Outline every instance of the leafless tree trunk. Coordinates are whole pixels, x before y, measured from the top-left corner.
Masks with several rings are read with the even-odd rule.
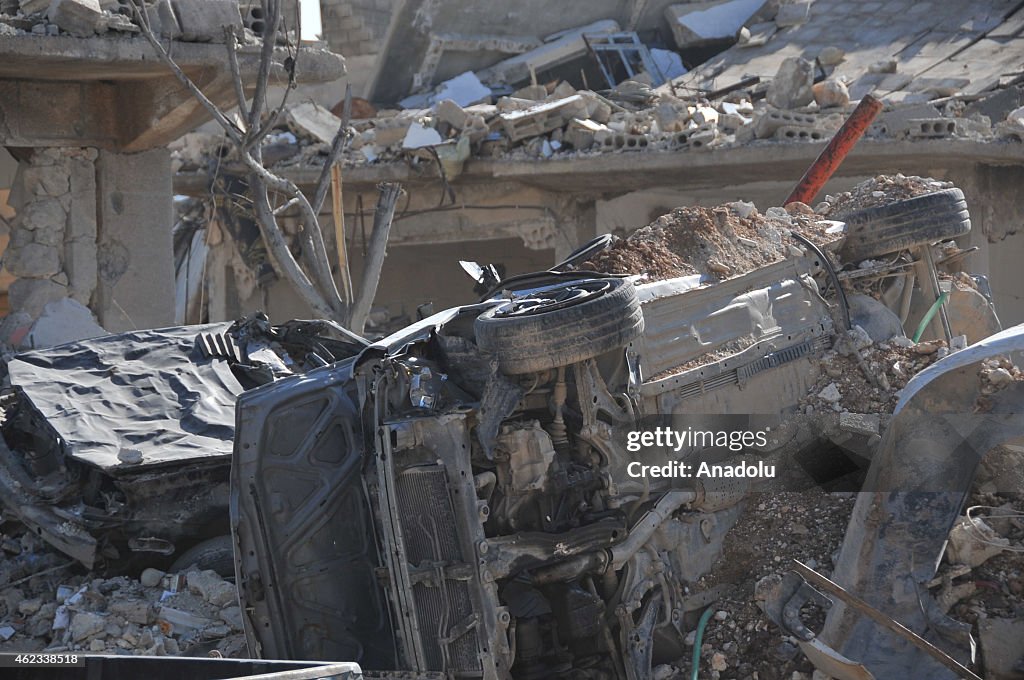
[[[374,216],[374,220],[361,283],[351,310],[350,329],[359,334],[363,333],[372,302],[375,296],[382,266],[386,255],[386,248],[397,202],[401,194],[401,186],[396,183],[382,183],[379,188],[380,193]]]
[[[350,310],[340,295],[332,273],[318,217],[330,180],[329,168],[337,162],[352,133],[344,119],[336,135],[312,201],[290,180],[272,172],[263,166],[261,146],[263,140],[280,120],[290,92],[295,86],[295,46],[288,45],[289,58],[275,65],[275,46],[281,30],[281,0],[261,0],[265,24],[258,72],[251,101],[247,101],[237,56],[237,38],[233,27],[225,28],[228,63],[232,73],[240,121],[235,122],[202,92],[200,88],[182,71],[153,32],[141,1],[135,5],[135,13],[144,35],[159,57],[223,129],[248,171],[248,182],[257,223],[274,267],[278,274],[288,281],[316,315],[343,323],[349,322]],[[293,208],[298,211],[302,227],[302,265],[292,255],[287,238],[278,221],[281,215]],[[278,107],[267,113],[267,92],[274,65],[288,72],[288,86]],[[381,257],[366,269],[363,283],[375,291],[383,258],[383,246]],[[367,311],[372,300],[372,291],[369,301],[365,301]],[[359,301],[366,296],[357,294]]]

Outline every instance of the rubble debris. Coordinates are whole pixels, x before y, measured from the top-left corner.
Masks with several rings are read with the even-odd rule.
[[[182,40],[189,42],[202,42],[223,43],[225,40],[224,27],[233,26],[240,35],[243,28],[237,0],[170,0],[180,27]]]
[[[963,517],[954,526],[950,532],[947,550],[947,560],[954,564],[962,564],[972,567],[977,567],[993,557],[1003,552],[1010,544],[1008,539],[998,536],[994,530],[979,517]]]
[[[714,280],[734,277],[788,256],[791,243],[786,234],[792,229],[818,243],[825,243],[836,238],[826,233],[827,225],[819,225],[817,218],[803,214],[791,214],[785,210],[772,208],[763,216],[748,204],[738,203],[713,207],[683,207],[661,217],[650,225],[637,230],[627,238],[600,252],[580,268],[616,274],[648,274],[652,280],[699,273]]]
[[[952,183],[932,178],[897,175],[880,175],[860,183],[848,192],[843,192],[835,196],[826,196],[825,202],[830,205],[824,215],[835,220],[840,220],[845,216],[864,209],[875,207],[952,187]]]
[[[1020,677],[1024,669],[1024,619],[1018,618],[986,618],[978,621],[979,640],[985,664],[986,678],[993,680],[1012,680]]]
[[[19,538],[36,560],[37,569],[15,586],[0,573],[0,639],[3,651],[86,651],[111,654],[207,656],[211,648],[228,657],[247,656],[247,650],[233,585],[210,572],[190,572],[183,574],[168,574],[156,569],[146,569],[138,580],[124,575],[102,578],[92,573],[46,573],[44,558],[53,556],[52,550],[43,546],[22,526],[9,522],[3,524],[5,539]],[[200,588],[176,589],[175,583],[179,580],[204,584]]]
[[[803,106],[814,100],[813,85],[813,63],[798,57],[789,57],[782,62],[775,76],[769,85],[766,97],[768,103],[780,109],[791,109]]]
[[[840,80],[829,79],[813,85],[812,89],[815,101],[820,108],[844,107],[851,102],[848,90],[845,84]]]
[[[103,16],[98,0],[53,0],[48,10],[48,18],[63,30],[77,37],[89,37],[95,34],[101,23]]]
[[[324,144],[330,145],[333,141],[341,126],[341,119],[325,108],[313,102],[306,102],[291,107],[287,110],[286,115],[289,127],[297,134],[304,134]]]
[[[548,37],[542,46],[528,52],[511,57],[476,73],[480,81],[493,87],[499,85],[513,85],[531,79],[531,71],[536,73],[583,56],[588,52],[584,34],[613,33],[621,30],[619,24],[612,20],[602,20]]]

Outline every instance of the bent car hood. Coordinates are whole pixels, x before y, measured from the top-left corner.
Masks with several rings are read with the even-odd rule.
[[[230,456],[234,429],[234,401],[243,390],[224,358],[206,357],[195,346],[198,333],[224,333],[232,323],[138,331],[90,339],[43,350],[24,352],[8,363],[10,381],[45,418],[64,442],[66,453],[76,459],[114,473],[193,459],[210,459]],[[136,449],[142,453],[142,462],[128,466],[117,458],[122,448]]]

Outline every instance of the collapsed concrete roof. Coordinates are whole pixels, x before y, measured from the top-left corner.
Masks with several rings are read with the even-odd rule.
[[[84,0],[74,22],[44,7],[37,8],[29,2],[22,2],[22,15],[0,14],[0,144],[10,146],[86,146],[133,152],[165,145],[208,119],[205,109],[181,86],[127,16],[93,8]],[[248,89],[254,87],[259,61],[260,39],[247,27],[243,27],[236,2],[175,0],[172,14],[168,0],[153,5],[167,10],[160,24],[155,14],[151,24],[156,34],[173,42],[172,56],[214,102],[229,110],[235,98],[224,45],[223,25],[236,23],[243,44],[237,48],[241,75]],[[294,54],[299,82],[328,82],[345,74],[344,58],[319,47],[307,47]],[[271,77],[284,76],[279,64],[293,55],[281,46],[275,59],[279,72]],[[79,7],[75,0],[49,5],[55,8],[67,4]]]
[[[749,76],[772,77],[787,57],[800,57],[813,61],[818,57],[831,78],[846,78],[853,100],[871,92],[891,103],[916,103],[954,94],[974,95],[1020,78],[1024,71],[1020,57],[1024,48],[1024,12],[1017,0],[984,0],[968,2],[945,2],[941,0],[891,0],[867,3],[845,0],[807,0],[791,4],[801,9],[801,16],[777,16],[775,21],[752,25],[747,28],[747,39],[703,63],[675,81],[676,86],[706,91],[735,83]]]

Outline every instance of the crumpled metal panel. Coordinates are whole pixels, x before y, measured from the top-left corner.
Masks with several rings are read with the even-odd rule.
[[[750,344],[772,337],[795,338],[829,320],[828,311],[808,276],[801,281],[801,274],[809,270],[810,264],[799,257],[765,267],[750,274],[698,289],[679,287],[679,279],[637,286],[645,322],[644,335],[636,343],[645,382],[667,370],[682,366],[703,355],[727,347],[729,343],[748,338]]]
[[[231,326],[230,322],[197,326],[139,331],[85,340],[47,349],[22,353],[8,364],[11,384],[21,389],[26,399],[42,414],[65,443],[65,452],[73,458],[117,474],[184,460],[230,457],[234,432],[234,405],[242,389],[224,359],[204,357],[194,344],[200,332],[223,333]],[[142,463],[126,465],[117,458],[122,447],[136,449],[142,453]]]

